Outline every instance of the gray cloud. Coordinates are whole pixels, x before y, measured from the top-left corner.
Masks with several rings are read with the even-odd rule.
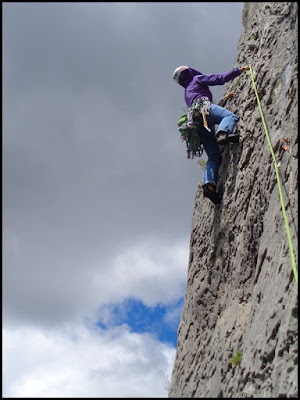
[[[170,377],[175,350],[169,346],[160,342],[150,335],[130,333],[126,325],[104,332],[89,329],[85,326],[78,325],[67,327],[59,331],[46,331],[29,328],[17,329],[13,331],[4,329],[3,335],[6,345],[4,352],[5,363],[3,393],[4,397],[88,397],[162,397],[167,395],[164,385],[168,374]]]
[[[62,311],[71,313],[79,307],[91,285],[94,270],[106,272],[123,249],[142,241],[181,242],[188,238],[195,190],[204,173],[196,161],[186,161],[184,145],[179,140],[176,124],[184,105],[182,88],[174,84],[171,74],[177,65],[188,64],[206,73],[224,72],[232,67],[241,26],[239,22],[243,3],[6,3],[3,7],[3,173],[4,297],[5,315],[17,318],[56,321]],[[52,302],[42,301],[45,296],[52,296]],[[223,88],[216,88],[214,94],[221,95]]]
[[[167,304],[166,321],[177,320],[181,310],[173,307],[184,294],[191,220],[195,191],[203,179],[203,170],[196,162],[185,158],[185,145],[180,142],[176,124],[184,109],[183,89],[172,81],[172,71],[179,65],[189,65],[206,73],[220,73],[231,69],[234,61],[241,24],[242,3],[53,3],[3,3],[3,224],[4,394],[11,396],[98,396],[166,396],[165,383],[173,365],[175,350],[147,334],[135,334],[126,326],[115,327],[111,312],[115,305],[130,297],[141,301],[148,306]],[[106,332],[94,329],[99,319],[110,323]],[[213,87],[212,91],[216,99],[223,93],[223,87]]]

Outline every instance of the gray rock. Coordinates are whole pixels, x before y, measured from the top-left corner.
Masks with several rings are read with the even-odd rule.
[[[218,191],[223,194],[222,204],[216,206],[202,195],[201,181],[196,191],[191,231],[190,252],[185,299],[178,331],[177,350],[168,397],[298,397],[298,286],[295,280],[274,165],[252,84],[249,70],[241,79],[236,89],[237,95],[225,106],[240,117],[236,129],[240,133],[241,143],[225,145],[222,151],[222,164],[219,171]],[[278,168],[282,193],[296,262],[298,266],[298,31],[298,4],[291,2],[259,2],[255,3],[245,3],[242,18],[244,27],[239,42],[237,56],[233,67],[240,67],[251,63],[255,81],[271,143],[277,162],[282,162]],[[236,354],[236,350],[242,351],[242,362],[236,366],[230,362],[230,357]],[[279,161],[282,139],[289,139],[289,146]],[[225,93],[229,92],[234,82],[226,84]]]

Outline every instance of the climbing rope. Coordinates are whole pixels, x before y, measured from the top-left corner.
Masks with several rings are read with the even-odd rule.
[[[256,87],[254,80],[251,65],[250,63],[249,66],[251,78],[253,85],[254,91],[256,95],[257,101],[261,116],[264,128],[270,149],[271,153],[274,163],[276,174],[281,204],[286,227],[289,246],[290,253],[291,257],[293,270],[295,279],[297,284],[298,284],[298,277],[296,265],[294,255],[293,249],[292,242],[289,230],[289,226],[286,214],[280,183],[279,175],[276,160],[271,143],[265,122],[260,102]]]
[[[242,76],[246,71],[245,69],[240,75],[236,82],[232,87],[229,93],[231,93],[233,90],[238,84]],[[226,95],[223,99],[223,100],[220,105],[220,106],[224,106],[223,105],[226,101],[226,97],[229,95]]]
[[[234,84],[229,92],[229,94],[228,94],[223,98],[221,103],[218,105],[223,106],[226,101],[226,99],[233,90],[238,84],[242,76],[246,71],[246,68],[240,75],[238,79],[235,84]],[[252,61],[251,61],[253,64],[255,54],[256,54],[259,48],[259,44],[258,46],[255,46],[252,56]]]

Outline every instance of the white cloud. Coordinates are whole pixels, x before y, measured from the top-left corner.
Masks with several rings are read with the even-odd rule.
[[[183,305],[180,303],[173,307],[167,308],[167,310],[164,320],[167,324],[173,325],[177,324],[180,319],[182,313]]]
[[[78,316],[86,315],[84,325],[70,314],[66,313],[64,326],[58,324],[56,320],[58,311],[53,310],[53,320],[50,314],[45,318],[50,320],[45,325],[40,318],[33,327],[21,319],[13,324],[7,324],[3,334],[3,396],[8,397],[142,397],[167,397],[166,382],[170,378],[176,350],[168,344],[160,342],[156,337],[149,334],[132,333],[127,325],[114,326],[112,303],[121,302],[128,297],[135,297],[150,307],[159,303],[168,304],[166,319],[171,324],[178,316],[180,306],[175,310],[171,305],[183,295],[186,275],[187,257],[187,243],[158,243],[150,240],[135,244],[122,251],[112,262],[111,268],[100,268],[96,265],[82,270],[82,277],[78,304],[76,305],[76,290],[71,286],[81,278],[71,279],[68,287],[61,286],[61,294],[58,286],[54,289],[49,280],[47,285],[52,286],[56,307],[62,297],[61,309],[74,302]],[[94,324],[100,319],[110,328],[106,330],[94,329]],[[36,302],[40,302],[43,296],[43,291],[41,287]],[[51,326],[51,320],[55,327],[47,331],[45,327]],[[42,306],[39,312],[46,311]]]
[[[56,331],[47,332],[32,328],[20,328],[16,330],[4,329],[3,336],[3,397],[146,397],[167,397],[166,380],[170,377],[175,355],[175,349],[158,341],[149,334],[142,334],[130,333],[126,325],[120,326],[104,332],[82,325]]]
[[[164,241],[158,242],[151,238],[121,248],[118,254],[112,254],[112,260],[103,260],[100,253],[96,260],[90,262],[83,260],[71,265],[57,265],[44,261],[37,270],[31,271],[30,265],[23,266],[21,262],[13,269],[8,269],[7,264],[4,271],[5,281],[5,296],[12,299],[11,303],[4,302],[4,319],[12,323],[14,319],[22,323],[26,320],[48,326],[59,324],[63,321],[70,321],[83,315],[93,319],[95,314],[102,306],[124,302],[127,297],[135,298],[141,301],[147,306],[154,306],[158,303],[168,305],[178,301],[183,296],[185,288],[188,259],[188,239],[173,243],[169,243]],[[10,286],[14,286],[14,299],[8,290]],[[26,259],[22,255],[22,249],[20,249],[19,260]],[[8,259],[8,246],[6,246],[6,262]],[[13,277],[14,283],[9,282]]]
[[[170,76],[176,66],[184,63],[209,73],[219,73],[229,69],[236,51],[237,34],[241,26],[240,18],[243,2],[228,8],[228,4],[204,5],[212,17],[199,24],[203,5],[185,4],[110,4],[106,3],[40,4],[7,3],[4,8],[4,115],[4,239],[3,279],[4,343],[3,383],[5,396],[67,396],[128,397],[162,396],[166,375],[170,376],[175,351],[149,335],[132,334],[123,326],[99,333],[77,322],[84,316],[95,323],[99,317],[113,327],[113,307],[128,298],[136,298],[148,306],[167,305],[165,319],[169,324],[177,321],[182,309],[177,303],[184,293],[187,273],[191,211],[196,187],[202,179],[203,171],[193,163],[186,161],[184,147],[179,140],[176,124],[184,105],[183,93]],[[199,38],[213,22],[223,34],[214,36],[205,51],[206,59],[199,58]],[[184,23],[188,16],[194,33],[192,41],[187,42]],[[62,329],[61,324],[72,324],[72,329]],[[224,58],[218,53],[226,48]],[[225,8],[229,18],[223,18]]]
[[[188,261],[188,244],[185,240],[179,243],[168,244],[164,242],[160,243],[149,241],[134,244],[123,251],[114,259],[111,269],[102,270],[94,268],[95,275],[93,281],[102,303],[111,302],[119,302],[128,297],[135,297],[142,301],[146,306],[153,306],[159,303],[168,304],[177,300],[183,296],[186,282],[186,273]]]

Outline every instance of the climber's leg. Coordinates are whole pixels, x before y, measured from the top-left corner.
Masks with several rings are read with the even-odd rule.
[[[214,124],[211,124],[208,119],[209,128],[212,130],[209,132],[202,126],[200,132],[201,137],[201,141],[208,158],[205,171],[204,178],[204,185],[208,184],[212,184],[216,189],[218,178],[218,170],[221,163],[222,156],[215,136],[215,129]]]
[[[233,134],[233,130],[235,126],[238,121],[238,117],[233,113],[222,107],[212,103],[211,106],[211,117],[215,124],[219,124],[219,126],[216,134],[217,138],[219,144],[225,144],[223,143],[233,142],[237,143],[239,140],[239,136]]]

